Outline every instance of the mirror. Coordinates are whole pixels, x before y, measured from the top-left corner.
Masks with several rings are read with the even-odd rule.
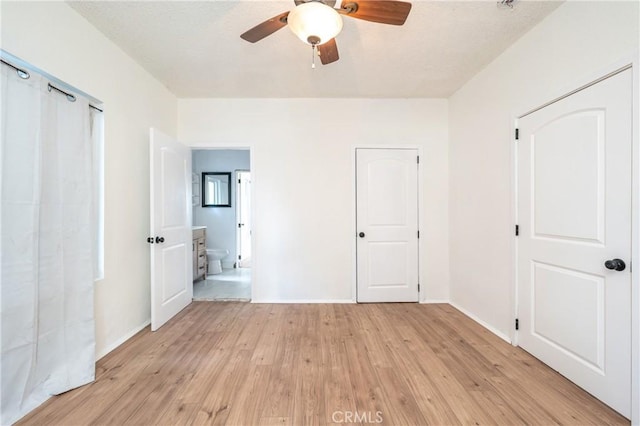
[[[202,207],[231,207],[231,172],[202,172]]]

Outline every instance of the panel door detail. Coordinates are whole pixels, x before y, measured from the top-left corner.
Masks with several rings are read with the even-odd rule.
[[[631,276],[629,268],[622,270],[610,269],[605,263],[614,259],[631,260],[632,114],[632,70],[626,70],[522,118],[519,123],[518,160],[518,218],[520,229],[518,240],[518,298],[520,330],[517,337],[520,346],[625,416],[630,418],[631,370]]]
[[[191,154],[190,149],[155,129],[151,129],[150,142],[150,199],[151,247],[151,329],[155,331],[184,308],[191,303],[193,294],[192,277],[193,266],[191,220]]]
[[[418,178],[417,149],[356,149],[356,160],[357,282],[357,302],[418,302]]]

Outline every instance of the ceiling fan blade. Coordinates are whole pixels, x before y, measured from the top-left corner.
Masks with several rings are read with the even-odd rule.
[[[287,25],[287,17],[290,11],[287,11],[267,20],[245,32],[239,37],[249,42],[254,43],[268,36]]]
[[[341,9],[336,10],[341,14],[355,18],[374,22],[395,25],[404,25],[412,6],[409,2],[386,0],[360,0],[358,1],[347,1],[341,5]]]
[[[337,61],[339,58],[337,46],[335,39],[335,37],[327,42],[321,45],[317,46],[321,62],[324,65]]]

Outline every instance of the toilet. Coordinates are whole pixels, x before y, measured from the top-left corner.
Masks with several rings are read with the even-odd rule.
[[[221,260],[229,254],[229,250],[223,249],[206,249],[208,264],[208,274],[210,275],[217,274],[221,274],[222,270]]]

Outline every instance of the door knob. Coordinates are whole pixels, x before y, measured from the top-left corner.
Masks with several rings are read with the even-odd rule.
[[[360,238],[364,238],[365,237],[365,233],[364,232],[360,232],[359,235]]]
[[[617,259],[607,260],[604,264],[604,266],[608,269],[612,270],[621,271],[625,270],[626,266],[625,262],[623,260],[619,259],[615,258]]]
[[[150,244],[153,244],[154,242],[154,241],[153,237],[148,237],[146,241]]]
[[[162,243],[166,240],[162,237],[156,237],[155,242],[158,243]]]

